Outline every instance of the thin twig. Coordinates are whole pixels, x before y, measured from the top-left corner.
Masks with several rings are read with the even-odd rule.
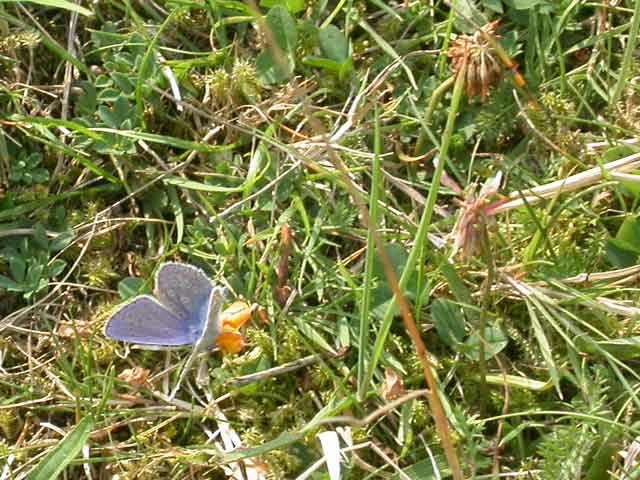
[[[348,348],[344,348],[335,353],[325,352],[320,354],[312,355],[296,360],[284,364],[259,372],[242,376],[236,377],[225,382],[228,386],[237,387],[251,383],[264,380],[288,373],[301,369],[314,364],[323,359],[339,359],[345,356],[348,352]]]
[[[430,389],[421,389],[412,391],[392,401],[363,418],[359,419],[352,416],[336,416],[324,419],[318,422],[318,425],[327,424],[336,424],[334,423],[346,424],[360,428],[365,428],[379,418],[385,415],[392,410],[409,401],[419,397],[426,396],[430,393]]]

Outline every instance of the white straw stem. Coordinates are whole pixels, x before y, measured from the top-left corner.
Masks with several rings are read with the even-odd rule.
[[[544,199],[551,198],[563,193],[577,190],[594,184],[602,180],[605,171],[609,173],[615,172],[620,173],[628,172],[640,168],[640,152],[627,157],[599,166],[590,169],[563,179],[520,192],[514,192],[509,196],[514,199],[490,210],[494,214],[501,213],[528,204],[534,204]]]

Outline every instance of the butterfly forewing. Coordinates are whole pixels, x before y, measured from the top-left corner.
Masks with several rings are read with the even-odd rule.
[[[202,336],[202,327],[198,329],[191,328],[190,321],[188,322],[163,306],[153,297],[146,295],[141,295],[122,307],[111,316],[105,328],[105,333],[110,337],[118,340],[141,345],[164,346],[179,346],[193,344]]]
[[[208,277],[199,269],[190,265],[169,262],[162,264],[157,273],[155,281],[155,295],[161,303],[178,316],[186,319],[190,324],[192,328],[198,328],[201,333],[207,318],[207,312],[201,312],[203,308],[208,308],[213,286]]]

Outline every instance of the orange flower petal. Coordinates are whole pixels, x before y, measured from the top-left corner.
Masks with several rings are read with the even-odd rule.
[[[243,336],[236,331],[223,331],[216,340],[216,345],[225,353],[230,354],[234,354],[239,353],[243,349],[245,345],[245,341]]]
[[[246,302],[240,301],[236,301],[224,310],[221,315],[222,319],[222,324],[236,329],[240,328],[243,325],[250,319],[252,311],[250,306]]]

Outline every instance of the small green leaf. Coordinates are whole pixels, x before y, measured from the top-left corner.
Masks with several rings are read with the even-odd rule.
[[[92,417],[89,416],[82,419],[75,428],[62,439],[47,455],[29,475],[26,480],[53,480],[57,478],[67,466],[78,454],[88,439],[94,424]]]
[[[462,32],[469,33],[475,31],[476,27],[473,25],[482,25],[486,23],[484,15],[473,0],[453,0],[452,5],[455,11],[460,13],[461,15],[457,16],[455,24]]]
[[[372,306],[375,307],[392,299],[393,295],[392,289],[388,284],[383,264],[377,255],[374,260],[372,272],[372,277],[377,279],[378,283],[376,288],[372,292]],[[397,276],[400,274],[405,267],[408,257],[407,249],[400,245],[396,244],[392,244],[384,247],[386,253],[390,261]],[[413,274],[404,295],[415,298],[417,286],[417,275]]]
[[[99,118],[109,127],[116,129],[124,129],[124,123],[128,120],[135,120],[135,111],[125,95],[121,94],[116,100],[110,108],[103,106],[99,106],[97,113]]]
[[[333,25],[329,25],[329,26],[320,30],[318,34],[320,48],[324,57],[334,61],[340,64],[344,62],[350,58],[349,51],[349,42],[345,35],[338,28]]]
[[[266,19],[266,24],[270,31],[277,47],[281,50],[279,53],[274,52],[273,44],[259,55],[256,60],[256,69],[263,82],[270,84],[275,84],[283,82],[291,77],[295,68],[294,54],[297,42],[297,32],[295,22],[285,7],[281,5],[277,5],[268,12]]]
[[[640,220],[635,217],[626,217],[618,231],[615,238],[607,240],[605,245],[607,257],[610,263],[617,267],[628,267],[636,264],[640,253]]]
[[[640,222],[638,218],[632,217],[628,217],[623,222],[616,235],[617,240],[623,241],[631,247],[636,253],[640,253]]]
[[[32,286],[34,291],[38,291],[42,287],[41,280],[43,277],[45,265],[39,263],[38,264],[32,265],[27,271],[25,282],[27,285]]]
[[[472,294],[463,282],[455,268],[445,260],[440,266],[440,270],[445,277],[451,291],[458,302],[471,305],[473,302]]]
[[[144,284],[145,283],[143,279],[132,277],[126,277],[118,283],[118,292],[120,296],[123,300],[127,300],[139,294]]]
[[[638,179],[634,181],[630,180],[626,181],[621,181],[620,183],[622,186],[625,194],[629,194],[633,197],[637,199],[640,195],[640,175],[632,173],[632,175]]]
[[[49,245],[49,252],[57,252],[68,246],[73,239],[74,235],[72,231],[66,231],[60,233],[55,237],[51,241]]]
[[[48,276],[51,277],[56,277],[61,274],[64,270],[67,264],[66,260],[60,259],[55,259],[48,267]]]
[[[38,168],[31,171],[32,178],[32,182],[35,183],[45,183],[49,178],[49,171],[43,168]]]
[[[484,331],[484,336],[485,346],[484,353],[485,359],[490,359],[505,348],[508,343],[508,338],[499,327],[487,327]],[[466,347],[464,352],[467,357],[475,361],[479,361],[480,355],[479,347],[481,340],[479,333],[476,331],[465,341]]]
[[[275,84],[283,82],[291,77],[294,65],[288,58],[284,57],[284,64],[275,60],[270,50],[266,50],[259,54],[256,60],[256,70],[262,82],[268,84]]]
[[[438,335],[444,343],[455,349],[459,343],[463,341],[464,337],[464,321],[462,312],[460,308],[452,302],[446,299],[437,299],[432,303],[431,310],[432,316]]]
[[[49,243],[46,230],[44,226],[40,222],[34,226],[34,233],[33,237],[34,243],[37,247],[43,250],[49,250]]]
[[[339,63],[333,60],[327,58],[313,57],[306,57],[302,60],[305,65],[316,68],[320,68],[338,73],[339,75],[350,69],[352,65],[350,59],[343,63]]]
[[[330,352],[335,353],[335,350],[330,346],[319,332],[313,328],[310,324],[299,318],[296,319],[296,324],[298,327],[300,332],[306,336],[309,340],[313,342],[321,348],[326,351]]]
[[[270,29],[274,39],[278,47],[285,52],[291,53],[295,52],[297,41],[297,34],[296,25],[294,20],[287,9],[281,5],[276,5],[267,14],[266,19],[267,25]]]
[[[637,264],[639,255],[630,245],[623,241],[615,239],[608,239],[605,244],[606,255],[607,259],[614,267],[623,268],[629,267]]]
[[[8,257],[9,265],[9,269],[12,276],[17,282],[22,283],[25,278],[27,266],[24,258],[15,250],[11,249],[6,251],[5,256]]]
[[[505,11],[502,5],[501,0],[482,0],[482,5],[488,9],[493,11],[499,14],[501,14]]]
[[[0,289],[3,289],[8,291],[19,292],[23,290],[20,284],[19,284],[13,280],[3,275],[0,275]]]

